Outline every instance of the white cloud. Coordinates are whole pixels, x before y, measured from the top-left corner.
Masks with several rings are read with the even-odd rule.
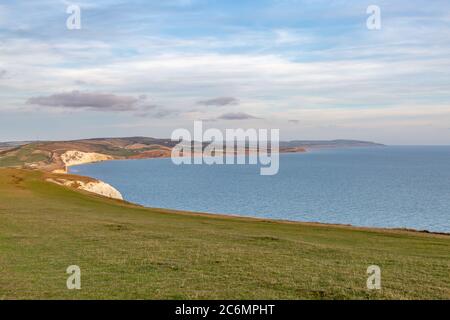
[[[225,26],[220,31],[197,33],[191,29],[181,33],[159,31],[159,19],[151,26],[157,31],[146,33],[139,28],[145,13],[136,12],[130,25],[115,25],[115,20],[107,20],[109,14],[118,18],[117,9],[131,10],[137,6],[125,6],[123,1],[99,1],[92,6],[86,1],[80,4],[95,13],[96,20],[86,21],[87,29],[78,35],[51,30],[53,14],[42,10],[23,15],[1,32],[0,59],[0,70],[7,70],[7,77],[0,77],[2,106],[0,110],[33,110],[32,106],[24,104],[29,98],[75,91],[106,92],[113,95],[137,97],[144,93],[152,98],[152,105],[166,106],[170,109],[154,110],[153,114],[161,118],[172,116],[165,126],[171,126],[175,115],[181,122],[196,119],[218,119],[224,113],[257,115],[262,119],[247,119],[255,124],[266,119],[278,119],[284,123],[297,118],[300,124],[316,128],[335,126],[342,128],[381,128],[425,126],[429,124],[441,128],[444,122],[448,121],[450,93],[450,49],[448,24],[448,14],[430,5],[422,16],[411,7],[405,8],[412,13],[401,15],[401,6],[387,2],[381,3],[382,7],[392,13],[383,17],[383,26],[381,32],[369,32],[364,27],[364,9],[360,26],[335,31],[336,21],[359,18],[359,7],[344,1],[333,2],[319,17],[332,19],[317,22],[317,27],[292,27],[280,17],[305,19],[307,25],[315,17],[308,17],[308,9],[316,8],[313,2],[301,1],[305,11],[293,12],[293,4],[277,3],[265,28],[253,28],[241,23],[226,26],[228,20],[235,23],[234,17],[220,15]],[[162,10],[155,12],[158,19],[169,16],[173,6],[195,15],[191,8],[207,2],[174,0],[163,4],[152,4]],[[218,110],[197,102],[210,100],[218,97],[237,97],[240,103],[226,103]],[[44,24],[49,23],[44,30],[34,28],[33,22],[38,15]],[[44,1],[45,6],[55,8],[68,2]],[[0,20],[13,7],[0,5]],[[36,4],[22,3],[21,8],[37,8]],[[269,13],[261,10],[254,14],[260,18]],[[58,19],[64,19],[64,9]]]

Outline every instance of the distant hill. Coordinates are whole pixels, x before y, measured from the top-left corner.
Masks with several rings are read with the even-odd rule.
[[[144,137],[128,137],[124,138],[100,138],[65,141],[12,142],[0,142],[0,167],[17,167],[36,168],[48,171],[65,171],[67,167],[71,165],[92,162],[116,159],[127,159],[160,158],[170,157],[172,149],[177,143],[168,139],[163,139]],[[379,146],[381,145],[370,142],[351,140],[313,141],[298,141],[280,142],[280,152],[304,152],[308,149],[323,148],[356,147]]]
[[[23,145],[31,143],[31,141],[16,141],[12,142],[0,142],[0,151],[8,149],[10,149]]]
[[[358,147],[365,147],[384,146],[382,144],[371,142],[355,140],[328,140],[330,141],[324,140],[293,140],[295,141],[280,142],[280,147],[287,148],[303,147],[304,148],[337,148]]]

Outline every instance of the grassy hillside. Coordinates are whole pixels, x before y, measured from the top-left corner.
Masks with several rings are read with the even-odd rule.
[[[179,213],[156,209],[148,209],[75,191],[46,182],[43,172],[0,168],[0,298],[59,298],[68,299],[94,298],[159,299],[199,298],[298,299],[387,299],[450,298],[450,237],[445,235],[431,235],[400,231],[388,231],[308,224],[270,222],[259,220]],[[366,289],[366,268],[374,263],[382,268],[382,291],[370,292]],[[74,292],[66,288],[66,267],[76,264],[82,268],[82,289]]]

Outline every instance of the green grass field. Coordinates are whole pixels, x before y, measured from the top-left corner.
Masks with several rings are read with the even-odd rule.
[[[157,209],[149,209],[72,190],[46,182],[42,172],[7,169],[0,169],[0,299],[222,299],[450,299],[450,236],[401,231],[360,229],[348,227],[293,223],[181,213]],[[368,291],[366,287],[366,268],[374,263],[382,268],[382,291]],[[67,290],[65,269],[70,265],[78,265],[81,269],[82,290]]]

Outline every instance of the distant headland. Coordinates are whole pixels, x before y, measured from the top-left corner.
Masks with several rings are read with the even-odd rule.
[[[99,138],[64,141],[31,141],[9,142],[0,142],[0,167],[14,167],[38,169],[51,172],[66,172],[68,166],[110,160],[125,159],[166,158],[171,156],[172,148],[179,142],[168,139],[163,139],[147,137],[125,137],[123,138]],[[364,147],[382,146],[382,144],[371,142],[355,140],[323,140],[317,141],[309,140],[280,141],[280,152],[287,153],[305,152],[310,149]]]

